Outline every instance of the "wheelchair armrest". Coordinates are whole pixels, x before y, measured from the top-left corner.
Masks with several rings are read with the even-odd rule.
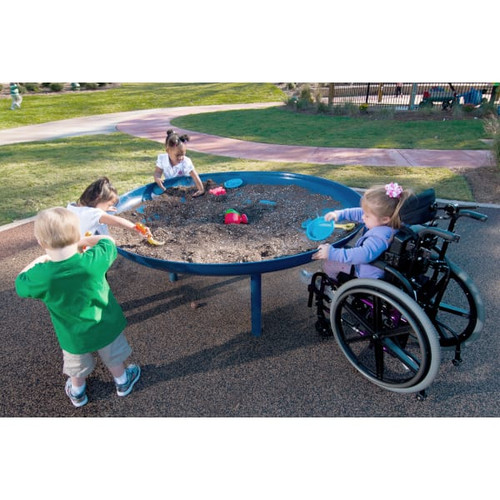
[[[460,238],[458,234],[436,227],[420,225],[414,225],[410,227],[418,236],[433,235],[442,238],[446,241],[451,241],[458,242]]]
[[[484,222],[488,220],[488,216],[484,214],[470,210],[461,210],[460,213],[461,216],[465,216],[479,221]]]

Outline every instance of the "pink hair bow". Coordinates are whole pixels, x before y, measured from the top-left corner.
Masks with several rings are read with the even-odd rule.
[[[398,185],[398,183],[391,182],[391,183],[385,185],[385,190],[388,197],[393,198],[399,198],[401,195],[403,191],[402,187]]]

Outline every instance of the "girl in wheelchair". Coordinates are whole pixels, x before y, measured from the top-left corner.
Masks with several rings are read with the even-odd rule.
[[[389,246],[395,233],[401,226],[400,210],[404,203],[413,192],[404,189],[396,183],[392,182],[383,186],[376,186],[367,190],[361,200],[361,207],[333,211],[325,214],[325,220],[345,220],[364,223],[366,231],[357,241],[353,248],[336,248],[328,244],[323,244],[318,247],[318,251],[312,256],[313,260],[324,260],[323,267],[324,272],[336,282],[340,273],[347,274],[362,278],[379,278],[383,276],[383,270],[371,265]]]
[[[479,338],[484,322],[484,305],[477,288],[469,276],[445,255],[451,242],[459,242],[460,236],[454,232],[456,221],[463,216],[486,222],[487,216],[470,210],[477,206],[448,202],[437,204],[433,188],[414,196],[393,182],[384,186],[369,189],[361,199],[361,207],[329,212],[324,219],[333,220],[345,219],[364,223],[364,232],[353,247],[336,248],[332,245],[320,245],[312,259],[324,259],[323,272],[313,273],[308,287],[309,295],[308,306],[315,304],[317,316],[316,329],[323,338],[333,336],[344,354],[355,369],[378,386],[396,392],[417,392],[419,400],[425,398],[425,391],[437,374],[443,351],[455,350],[454,365],[460,365],[462,348]],[[447,223],[447,229],[438,226],[442,222]]]

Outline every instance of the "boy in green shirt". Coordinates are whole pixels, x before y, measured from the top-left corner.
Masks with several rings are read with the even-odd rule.
[[[112,238],[104,235],[81,238],[78,216],[61,206],[41,211],[36,217],[34,229],[36,238],[46,254],[36,259],[23,269],[17,277],[15,284],[18,295],[42,300],[48,308],[59,344],[63,352],[64,365],[63,372],[69,375],[64,390],[76,408],[85,405],[88,401],[86,393],[86,379],[95,367],[93,352],[97,351],[114,378],[118,396],[128,396],[140,376],[140,368],[133,364],[125,368],[124,363],[132,351],[123,333],[126,323],[122,310],[111,291],[105,275],[118,254]]]

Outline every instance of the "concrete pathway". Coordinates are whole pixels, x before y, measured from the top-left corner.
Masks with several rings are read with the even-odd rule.
[[[344,165],[427,167],[450,167],[473,168],[494,165],[494,160],[490,150],[446,150],[333,148],[279,145],[249,142],[175,128],[182,133],[188,133],[190,137],[189,149],[199,152],[230,157],[268,161]],[[226,110],[264,108],[282,104],[280,103],[254,103],[248,104],[196,106],[154,109],[90,116],[4,130],[0,130],[0,145],[31,141],[44,141],[63,137],[113,132],[117,130],[131,135],[161,142],[165,139],[165,131],[173,126],[170,122],[175,118],[183,115]]]

